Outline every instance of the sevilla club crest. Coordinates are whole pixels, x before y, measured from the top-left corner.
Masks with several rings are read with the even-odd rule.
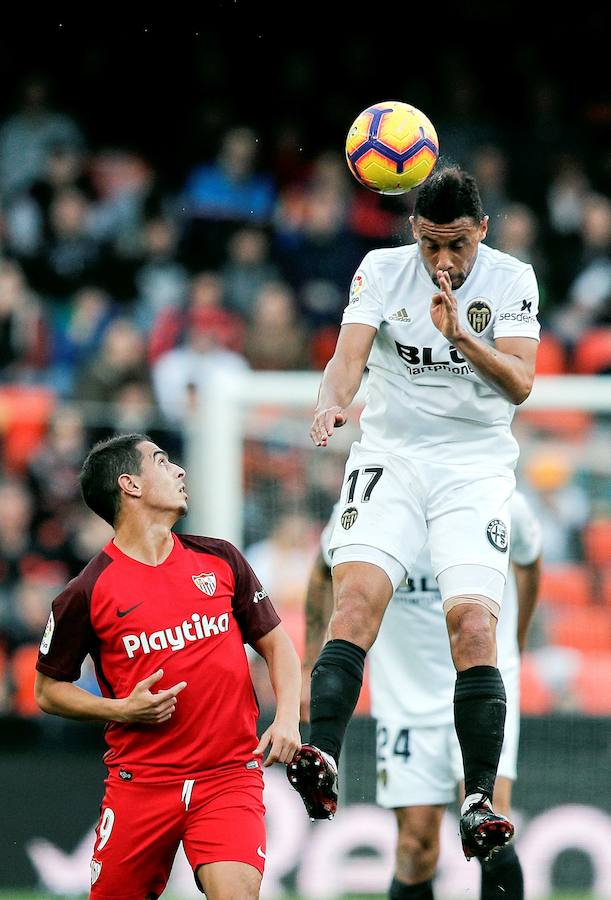
[[[192,580],[198,589],[209,596],[213,596],[216,590],[217,583],[216,580],[216,575],[213,573],[203,573],[201,574],[192,576]]]

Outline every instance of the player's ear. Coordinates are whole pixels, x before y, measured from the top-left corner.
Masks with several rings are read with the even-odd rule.
[[[489,216],[485,215],[481,221],[479,227],[479,242],[485,239],[488,230]]]
[[[411,227],[414,239],[418,240],[418,229],[415,217],[411,214],[409,217],[409,223]]]
[[[134,476],[128,473],[124,473],[118,477],[118,484],[122,492],[130,496],[137,497],[141,496],[141,487],[138,482],[134,478]]]

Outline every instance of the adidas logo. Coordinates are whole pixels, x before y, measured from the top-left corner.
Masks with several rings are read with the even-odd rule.
[[[402,308],[389,317],[389,320],[392,320],[404,322],[411,322],[411,319],[405,308]]]

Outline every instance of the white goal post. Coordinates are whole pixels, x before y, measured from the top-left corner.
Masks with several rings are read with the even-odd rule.
[[[322,374],[318,372],[247,372],[220,373],[213,377],[187,432],[187,450],[186,457],[190,503],[189,527],[191,531],[224,538],[241,547],[243,539],[242,522],[243,513],[242,464],[243,423],[249,410],[258,405],[276,405],[308,411],[314,409]],[[611,413],[611,376],[538,376],[531,395],[520,408],[530,410],[576,410],[593,413]],[[363,404],[365,393],[363,384],[353,404]],[[302,433],[304,445],[310,442],[306,427]]]

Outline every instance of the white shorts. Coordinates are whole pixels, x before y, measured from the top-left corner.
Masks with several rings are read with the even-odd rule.
[[[352,545],[371,546],[393,557],[409,573],[428,538],[434,577],[454,566],[473,565],[495,570],[506,579],[509,554],[510,520],[510,502],[515,486],[514,471],[482,465],[448,465],[414,459],[408,460],[393,453],[365,450],[358,442],[352,446],[346,466],[339,513],[330,541],[331,552]],[[488,596],[486,584],[472,583],[468,592]],[[346,551],[342,555],[342,561],[346,562]]]
[[[432,727],[415,727],[407,729],[397,722],[377,720],[377,778],[376,801],[381,806],[390,809],[423,805],[448,805],[456,800],[458,783],[464,778],[461,752],[453,723]],[[519,700],[519,674],[513,675],[503,674],[507,696],[507,710],[504,739],[497,775],[516,781],[517,761],[520,725]]]

